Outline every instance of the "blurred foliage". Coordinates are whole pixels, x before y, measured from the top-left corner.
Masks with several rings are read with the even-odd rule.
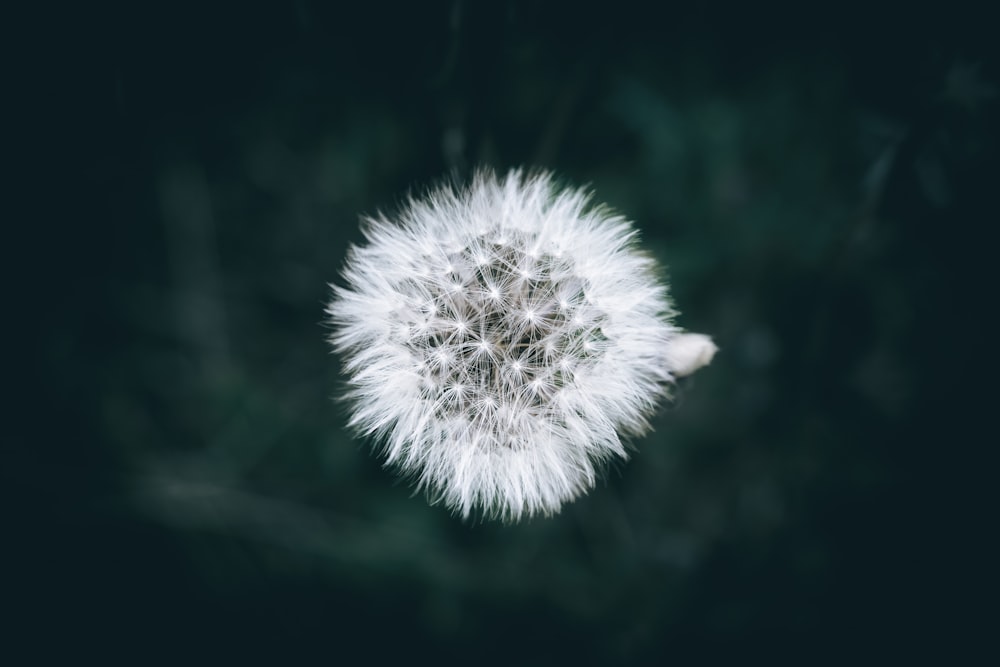
[[[993,301],[984,226],[997,220],[992,194],[997,173],[997,62],[976,16],[818,7],[766,15],[741,7],[646,9],[602,5],[450,2],[345,7],[301,0],[236,6],[96,8],[64,35],[65,123],[38,118],[59,150],[54,170],[68,185],[36,200],[53,223],[19,231],[48,254],[23,309],[31,347],[41,353],[24,386],[26,428],[13,436],[29,450],[10,470],[23,497],[31,563],[25,618],[46,628],[65,627],[81,642],[135,647],[147,655],[310,651],[322,660],[434,656],[470,662],[656,661],[695,653],[707,660],[745,645],[813,664],[834,649],[923,650],[952,630],[977,630],[927,616],[963,605],[956,592],[976,582],[934,565],[981,524],[954,510],[976,470],[951,475],[942,457],[974,469],[983,444],[974,424],[989,411],[982,307]],[[464,522],[410,494],[346,428],[337,359],[327,350],[322,310],[350,242],[359,242],[358,215],[392,208],[406,195],[479,165],[548,167],[636,221],[646,246],[666,265],[684,327],[713,334],[722,349],[713,366],[681,384],[629,461],[556,517],[512,525]]]

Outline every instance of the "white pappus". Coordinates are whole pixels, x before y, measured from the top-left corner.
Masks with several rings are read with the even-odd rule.
[[[707,364],[717,348],[707,336],[684,333],[672,323],[674,311],[653,259],[636,248],[636,231],[628,220],[602,206],[592,206],[587,190],[557,188],[550,173],[525,174],[517,169],[501,178],[481,170],[467,188],[444,186],[408,203],[393,221],[383,216],[365,219],[366,245],[350,247],[343,273],[345,286],[335,286],[326,312],[334,330],[329,340],[340,355],[350,387],[351,426],[380,444],[386,463],[413,477],[428,496],[466,517],[478,510],[486,516],[514,520],[540,513],[551,514],[593,486],[603,462],[628,456],[621,438],[640,435],[649,429],[648,419],[673,379]]]

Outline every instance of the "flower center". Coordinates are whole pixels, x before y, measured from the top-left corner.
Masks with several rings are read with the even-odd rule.
[[[574,385],[578,375],[585,373],[603,356],[608,340],[604,332],[608,316],[588,299],[589,283],[577,275],[572,259],[539,247],[537,236],[511,230],[477,236],[465,244],[425,255],[423,276],[396,286],[408,307],[399,309],[399,340],[411,354],[414,371],[421,376],[421,398],[437,418],[462,420],[495,445],[515,447],[526,443],[511,443],[506,435],[514,421],[541,417],[557,423],[563,422],[556,396]]]

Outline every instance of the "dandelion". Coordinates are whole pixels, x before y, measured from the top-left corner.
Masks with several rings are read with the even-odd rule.
[[[341,355],[350,386],[351,426],[378,442],[387,464],[414,478],[418,488],[466,518],[475,511],[509,520],[558,512],[562,505],[592,488],[604,463],[628,457],[622,438],[640,436],[649,429],[649,418],[674,379],[709,363],[716,348],[707,336],[683,333],[672,322],[674,312],[653,258],[636,249],[636,233],[630,222],[602,206],[592,206],[587,190],[559,189],[547,172],[529,176],[514,170],[503,178],[481,171],[467,189],[445,186],[408,202],[395,221],[382,216],[365,220],[366,245],[350,248],[343,274],[346,287],[335,287],[327,310],[334,332],[329,340]]]

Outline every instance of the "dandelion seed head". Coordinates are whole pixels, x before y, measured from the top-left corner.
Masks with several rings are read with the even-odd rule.
[[[352,426],[379,442],[386,461],[416,479],[417,487],[466,517],[474,512],[514,520],[540,513],[549,515],[592,487],[604,462],[627,455],[621,438],[641,435],[681,361],[686,372],[713,353],[694,349],[672,322],[673,309],[652,258],[636,249],[632,223],[602,207],[590,205],[587,191],[557,188],[549,174],[529,176],[514,170],[503,178],[481,171],[468,188],[442,187],[407,205],[395,221],[382,216],[366,220],[367,244],[350,248],[344,274],[346,286],[336,287],[327,311],[334,328],[330,341],[341,355],[351,388]],[[686,342],[682,352],[670,352],[678,342]],[[420,381],[399,382],[403,375]]]

